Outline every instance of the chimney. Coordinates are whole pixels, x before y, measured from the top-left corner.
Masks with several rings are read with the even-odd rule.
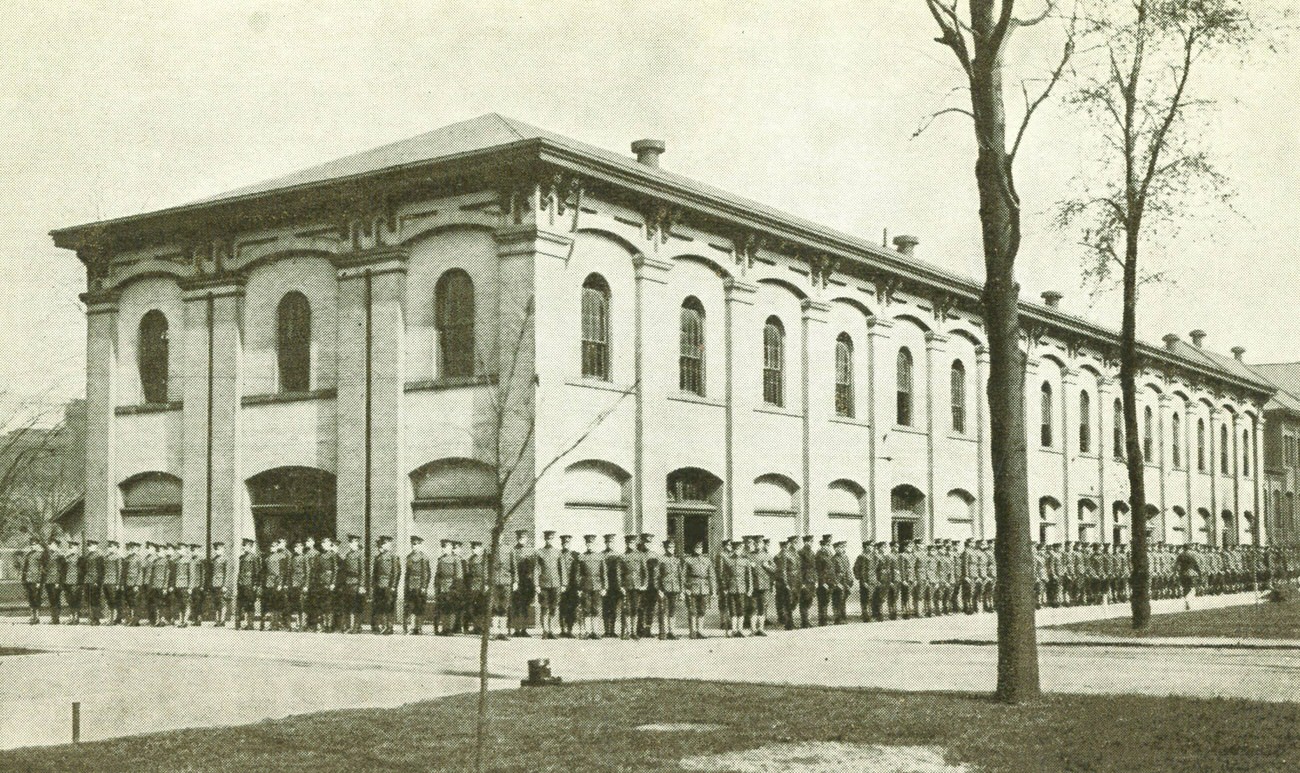
[[[649,167],[658,168],[660,155],[666,151],[666,144],[663,140],[653,139],[642,139],[631,143],[631,150],[637,157],[638,162]]]
[[[1060,302],[1063,297],[1063,294],[1059,292],[1050,290],[1041,293],[1041,297],[1047,306],[1054,309],[1059,308]]]
[[[1232,354],[1237,361],[1243,361],[1243,356],[1246,350],[1243,346],[1236,346],[1231,349]]]
[[[1199,329],[1197,329],[1190,332],[1189,335],[1193,343],[1197,348],[1201,348],[1206,337],[1206,332]]]
[[[1163,339],[1166,349],[1170,351],[1173,351],[1180,340],[1179,335],[1171,333],[1165,335]]]
[[[915,247],[920,243],[917,237],[909,235],[899,235],[892,240],[897,251],[902,254],[909,257],[913,255]]]

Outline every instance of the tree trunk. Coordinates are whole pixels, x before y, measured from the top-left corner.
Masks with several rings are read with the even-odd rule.
[[[988,44],[995,21],[993,5],[989,0],[973,0],[971,8],[976,50],[970,79],[975,131],[979,148],[975,172],[978,186],[986,276],[983,304],[990,359],[988,392],[996,538],[994,554],[998,579],[995,602],[998,619],[998,673],[996,698],[1013,704],[1034,699],[1040,695],[1035,619],[1034,571],[1027,473],[1024,389],[1024,356],[1021,351],[1018,299],[1019,289],[1014,270],[1020,242],[1020,208],[1015,192],[1011,160],[1006,150],[1006,116],[1003,102],[1001,44]]]
[[[1142,439],[1139,434],[1136,377],[1139,369],[1136,342],[1138,240],[1141,224],[1136,216],[1126,227],[1126,248],[1124,266],[1123,317],[1120,345],[1120,377],[1125,435],[1126,465],[1130,490],[1131,544],[1130,602],[1132,628],[1141,629],[1148,627],[1151,611],[1145,485],[1145,460],[1142,450]]]
[[[479,773],[486,770],[485,749],[487,721],[488,659],[492,614],[490,591],[500,557],[500,541],[505,522],[504,501],[504,493],[499,493],[496,504],[496,516],[491,533],[491,539],[485,576],[489,592],[480,612],[478,623],[480,628],[479,653],[479,680],[476,719],[475,758],[475,770]]]

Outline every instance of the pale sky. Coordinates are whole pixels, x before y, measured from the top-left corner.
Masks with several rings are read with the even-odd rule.
[[[932,41],[936,32],[921,0],[627,2],[491,3],[230,0],[223,2],[7,2],[0,42],[0,283],[0,395],[42,395],[57,401],[84,394],[84,318],[77,299],[85,274],[74,255],[51,245],[49,229],[180,204],[493,111],[623,153],[637,137],[666,139],[664,167],[839,229],[873,239],[907,233],[920,237],[919,257],[979,278],[982,274],[970,128],[952,115],[915,140],[912,132],[961,80],[948,51]],[[1300,48],[1205,71],[1199,93],[1225,100],[1205,140],[1237,190],[1237,211],[1195,211],[1160,265],[1175,282],[1145,293],[1139,328],[1148,340],[1201,327],[1219,352],[1241,344],[1252,362],[1300,361],[1300,252],[1293,229],[1300,217]],[[1078,120],[1055,105],[1035,123],[1017,166],[1027,233],[1018,263],[1024,298],[1048,289],[1064,291],[1063,309],[1118,327],[1115,294],[1092,301],[1080,281],[1079,254],[1070,237],[1049,229],[1050,211],[1086,163]],[[1046,63],[1051,53],[1029,30],[1016,44],[1018,64]]]

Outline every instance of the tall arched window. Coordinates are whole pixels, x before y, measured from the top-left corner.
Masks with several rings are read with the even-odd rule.
[[[138,367],[143,399],[144,403],[164,403],[168,401],[169,340],[168,321],[162,311],[155,309],[147,312],[141,319],[138,334]]]
[[[913,361],[909,350],[905,347],[900,349],[897,356],[896,393],[896,423],[901,426],[912,426],[913,420]]]
[[[304,392],[310,390],[311,346],[311,309],[309,301],[301,292],[293,291],[283,296],[277,308],[277,356],[279,371],[279,391],[284,392]]]
[[[1053,394],[1051,385],[1045,381],[1041,387],[1040,436],[1040,446],[1048,448],[1053,446]]]
[[[1079,452],[1084,453],[1091,453],[1091,421],[1090,394],[1086,391],[1081,391],[1079,397]]]
[[[959,359],[952,363],[950,374],[950,392],[952,412],[952,430],[963,435],[966,431],[966,373],[964,365]]]
[[[687,392],[701,396],[705,395],[704,370],[704,308],[697,298],[692,296],[685,299],[680,311],[679,390]]]
[[[1198,418],[1197,423],[1197,466],[1198,472],[1206,472],[1207,466],[1206,433],[1206,426],[1203,418]]]
[[[1226,424],[1221,424],[1220,443],[1220,462],[1221,474],[1226,475],[1230,474],[1230,462],[1231,456],[1229,446],[1229,436],[1228,429]]]
[[[1171,460],[1174,468],[1182,468],[1182,448],[1181,419],[1179,414],[1176,412],[1171,415]]]
[[[1150,462],[1154,460],[1154,432],[1153,411],[1151,407],[1147,406],[1144,410],[1143,421],[1143,456],[1144,462]]]
[[[1241,467],[1243,476],[1249,476],[1251,472],[1250,460],[1251,456],[1251,437],[1249,429],[1244,429],[1242,435],[1242,446],[1241,450],[1242,456]]]
[[[764,329],[763,397],[765,403],[780,406],[784,403],[783,369],[784,365],[784,334],[783,327],[777,317],[773,316],[767,319]]]
[[[1123,407],[1121,399],[1115,399],[1113,406],[1113,457],[1117,460],[1123,460],[1125,457],[1125,446],[1124,423]]]
[[[473,282],[469,275],[461,269],[451,269],[440,277],[435,289],[436,320],[441,358],[440,375],[444,377],[457,377],[472,376],[475,371],[475,299]]]
[[[854,413],[853,372],[853,347],[851,337],[846,333],[841,333],[836,340],[835,375],[836,379],[835,396],[836,414],[843,417],[852,417]]]
[[[608,381],[610,377],[609,323],[610,289],[603,277],[593,273],[584,280],[582,295],[582,375]]]

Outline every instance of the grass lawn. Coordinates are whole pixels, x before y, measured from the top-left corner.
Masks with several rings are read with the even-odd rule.
[[[1246,605],[1157,615],[1153,615],[1148,628],[1140,632],[1133,631],[1128,618],[1098,620],[1055,626],[1064,629],[1113,636],[1152,637],[1220,637],[1300,640],[1300,601],[1262,602],[1257,605]]]
[[[1300,705],[1127,696],[1049,696],[1033,706],[1010,707],[973,695],[649,680],[566,684],[558,687],[501,691],[490,694],[492,770],[505,771],[671,771],[683,757],[753,748],[773,743],[814,741],[943,746],[949,763],[969,763],[984,771],[1294,771],[1300,764]],[[463,695],[386,710],[348,710],[296,717],[234,728],[180,731],[69,746],[0,752],[0,770],[28,773],[43,771],[291,771],[330,772],[468,770],[472,763],[474,695]],[[704,732],[646,732],[633,728],[650,723],[713,723],[722,727]],[[231,687],[257,691],[257,684]]]

